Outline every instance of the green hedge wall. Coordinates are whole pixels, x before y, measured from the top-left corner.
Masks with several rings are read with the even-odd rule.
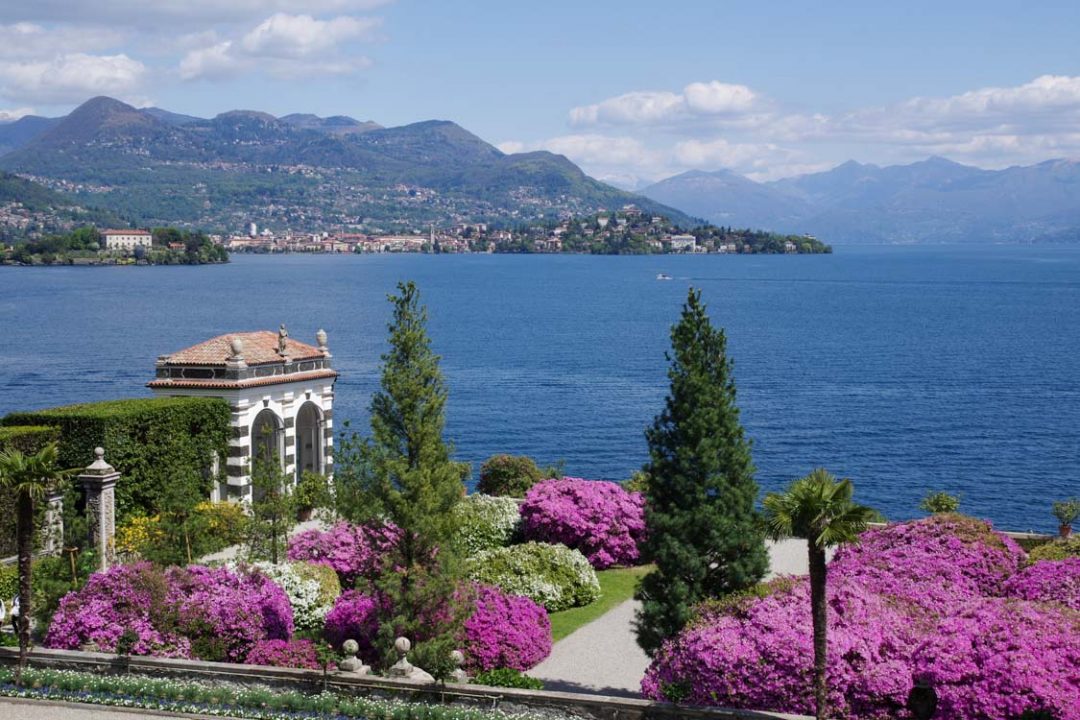
[[[59,431],[56,427],[37,425],[21,426],[0,427],[0,450],[18,450],[26,454],[36,453],[49,442],[59,439]],[[16,511],[14,495],[8,493],[0,493],[0,557],[8,557],[16,554]],[[39,516],[44,513],[39,511]]]
[[[133,515],[154,513],[161,509],[164,488],[173,483],[193,483],[201,494],[208,496],[215,478],[210,473],[212,459],[216,451],[223,472],[230,433],[230,409],[222,399],[177,397],[169,398],[128,399],[66,406],[38,411],[11,413],[0,421],[2,426],[51,425],[59,429],[59,465],[65,468],[83,468],[94,460],[94,447],[104,447],[106,460],[122,474],[116,492],[118,521]]]

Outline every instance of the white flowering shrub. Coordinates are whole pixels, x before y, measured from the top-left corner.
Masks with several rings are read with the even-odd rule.
[[[468,578],[482,583],[496,585],[509,594],[526,596],[552,612],[591,603],[600,597],[600,587],[596,572],[582,553],[562,545],[531,542],[523,544],[483,551],[469,560],[467,570]]]
[[[471,494],[456,505],[452,511],[455,530],[454,542],[465,555],[473,555],[482,551],[509,545],[519,526],[521,520],[517,501],[512,498],[492,496],[483,494]]]
[[[257,562],[251,566],[265,575],[282,588],[287,596],[293,611],[294,623],[298,630],[321,631],[326,615],[333,605],[333,601],[340,592],[340,585],[335,593],[328,589],[316,574],[309,571],[306,563],[283,563]]]

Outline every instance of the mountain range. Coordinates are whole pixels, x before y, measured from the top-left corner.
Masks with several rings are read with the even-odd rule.
[[[642,188],[641,194],[718,225],[767,228],[774,231],[815,235],[831,243],[943,243],[1080,241],[1080,161],[1052,160],[1035,165],[988,171],[937,157],[911,164],[882,167],[850,161],[828,171],[761,183],[729,171],[690,171]]]
[[[81,202],[118,213],[137,225],[180,224],[236,230],[250,221],[271,226],[318,230],[342,228],[394,230],[457,222],[525,222],[571,213],[585,214],[632,204],[688,224],[691,219],[678,211],[592,179],[565,157],[547,152],[505,154],[453,122],[433,120],[392,128],[343,116],[325,118],[303,113],[279,117],[256,111],[229,111],[208,120],[155,108],[139,109],[110,98],[97,96],[62,118],[25,117],[0,126],[0,167],[74,196]]]

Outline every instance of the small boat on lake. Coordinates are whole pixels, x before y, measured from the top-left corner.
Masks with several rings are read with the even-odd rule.
[[[672,276],[668,275],[664,273],[660,273],[656,276],[656,280],[673,280]]]

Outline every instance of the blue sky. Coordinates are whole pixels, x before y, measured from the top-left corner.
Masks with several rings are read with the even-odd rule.
[[[1080,3],[928,2],[587,2],[452,2],[429,0],[98,0],[94,3],[40,0],[0,6],[0,117],[11,119],[30,112],[57,116],[97,93],[204,117],[235,108],[347,115],[393,125],[434,118],[451,119],[507,151],[544,148],[564,153],[596,176],[630,184],[692,169],[728,169],[766,179],[827,168],[849,159],[883,164],[915,161],[935,154],[987,168],[1080,156]]]

